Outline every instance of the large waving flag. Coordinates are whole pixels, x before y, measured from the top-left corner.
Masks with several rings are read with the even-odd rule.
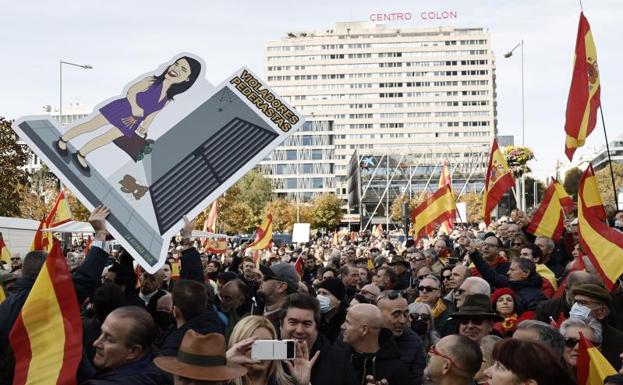
[[[2,233],[0,231],[0,260],[5,262],[9,267],[11,263],[11,254],[7,247],[6,243],[4,241]]]
[[[616,281],[623,272],[623,234],[607,224],[605,213],[592,166],[590,164],[582,176],[578,193],[578,226],[582,248],[604,280],[607,287],[612,290]]]
[[[272,218],[272,214],[268,214],[262,222],[261,226],[256,229],[255,238],[254,242],[249,246],[250,249],[255,250],[261,250],[266,249],[271,247],[272,243],[272,237],[273,227]]]
[[[209,213],[206,217],[204,222],[203,231],[208,232],[215,232],[216,219],[217,219],[220,203],[219,205],[218,199],[213,202]]]
[[[38,384],[61,385],[76,384],[76,373],[82,354],[82,326],[79,308],[70,273],[59,244],[56,240],[33,286],[9,335],[9,340],[15,356],[15,368],[14,385]]]
[[[587,137],[593,130],[596,124],[597,110],[600,106],[600,83],[596,49],[588,21],[581,12],[576,42],[573,73],[567,104],[565,130],[566,134],[565,153],[571,161],[576,148],[583,146]]]
[[[413,231],[415,241],[427,234],[432,233],[436,226],[449,219],[455,217],[456,213],[456,206],[451,189],[447,185],[442,187],[414,209],[412,213]]]
[[[578,348],[578,353],[576,369],[578,385],[601,385],[604,383],[604,379],[608,376],[616,374],[616,371],[598,349],[580,333],[580,340]]]
[[[557,242],[561,238],[564,228],[563,222],[564,218],[562,200],[566,197],[561,198],[558,194],[557,182],[553,181],[548,187],[541,203],[528,226],[527,231],[536,236],[540,236],[550,238]]]
[[[226,237],[222,237],[214,238],[208,237],[204,243],[204,248],[206,252],[213,254],[223,254],[227,251],[228,245]]]
[[[485,182],[485,189],[483,195],[482,213],[485,222],[488,226],[490,222],[490,212],[496,207],[506,191],[512,188],[515,183],[512,174],[504,157],[498,146],[497,142],[494,138],[492,145]]]
[[[573,208],[574,204],[572,197],[568,194],[562,185],[554,178],[553,178],[552,182],[555,186],[557,195],[564,210],[566,212]]]
[[[447,163],[448,162],[444,160],[438,186],[439,189],[444,186],[448,186],[452,191],[452,186],[451,177],[448,168]],[[453,227],[454,218],[450,218],[442,222],[441,226],[439,231],[443,233],[448,234],[452,231]]]
[[[54,205],[46,218],[41,221],[38,229],[35,234],[35,236],[31,245],[30,251],[40,250],[49,252],[51,250],[53,237],[51,232],[45,230],[45,229],[55,227],[72,220],[72,215],[63,191],[61,190]]]

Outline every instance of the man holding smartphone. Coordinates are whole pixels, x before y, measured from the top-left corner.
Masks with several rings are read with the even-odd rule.
[[[312,369],[310,382],[314,384],[331,385],[356,385],[356,381],[354,373],[348,354],[337,346],[332,346],[328,339],[318,331],[320,320],[320,308],[317,300],[309,295],[296,293],[289,296],[283,304],[279,314],[280,322],[280,336],[282,340],[293,339],[299,342],[306,342],[306,346],[310,347],[309,357],[313,357],[319,351],[319,356]]]

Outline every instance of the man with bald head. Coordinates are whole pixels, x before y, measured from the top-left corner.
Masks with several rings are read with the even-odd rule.
[[[164,273],[161,269],[152,274],[143,271],[139,278],[140,287],[138,295],[142,301],[147,311],[155,318],[158,299],[167,294],[167,291],[161,289],[165,278]]]
[[[423,371],[425,364],[425,360],[424,347],[421,339],[410,327],[409,313],[407,300],[397,292],[394,291],[382,292],[377,301],[377,306],[381,311],[383,319],[383,326],[391,331],[393,335],[399,351],[402,363],[410,370],[415,384],[421,384]]]
[[[413,380],[410,372],[403,364],[400,359],[400,353],[393,339],[392,332],[383,328],[383,317],[380,309],[373,304],[357,304],[349,308],[342,328],[343,332],[343,341],[347,346],[351,359],[358,383],[364,383],[367,375],[373,376],[377,381],[386,380],[393,385],[413,384]]]

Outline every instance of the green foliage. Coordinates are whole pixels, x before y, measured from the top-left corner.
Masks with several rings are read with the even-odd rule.
[[[342,200],[338,198],[335,194],[323,194],[315,198],[312,202],[311,212],[312,224],[315,228],[335,229],[338,226],[343,215],[341,207],[342,205]]]
[[[11,122],[0,116],[0,212],[0,216],[18,216],[21,214],[20,205],[20,186],[24,184],[26,179],[26,174],[23,168],[26,164],[28,159],[24,148],[16,142],[16,136],[11,127]]]
[[[459,200],[461,202],[465,202],[466,204],[467,221],[470,223],[477,223],[483,220],[482,211],[482,200],[483,198],[481,193],[473,192],[468,192],[463,194]],[[464,220],[466,218],[461,218]]]
[[[267,203],[271,201],[272,189],[271,181],[256,170],[251,170],[236,183],[236,185],[239,190],[239,197],[240,201],[245,203],[251,210],[253,218],[253,221],[259,224],[261,222],[263,210]]]
[[[577,198],[579,187],[579,183],[583,173],[579,168],[575,167],[570,169],[565,173],[565,177],[563,182],[563,186],[567,193],[572,196],[573,200],[577,202]]]

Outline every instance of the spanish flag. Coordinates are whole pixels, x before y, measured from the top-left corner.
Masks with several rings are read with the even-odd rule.
[[[261,226],[256,229],[255,238],[254,242],[249,246],[250,249],[255,250],[261,250],[266,249],[271,247],[272,243],[272,233],[273,229],[272,218],[272,214],[268,214],[262,222]]]
[[[562,207],[566,213],[567,212],[574,207],[574,203],[572,197],[568,194],[562,185],[554,178],[553,179],[553,184],[555,185],[556,191]]]
[[[215,232],[216,220],[218,215],[219,207],[218,199],[212,203],[211,208],[208,214],[205,219],[203,229],[203,231],[208,232]]]
[[[10,252],[7,247],[6,243],[4,241],[2,233],[0,231],[0,260],[5,262],[9,267],[11,263],[11,256]]]
[[[512,174],[504,157],[498,146],[497,142],[494,138],[492,145],[486,176],[484,193],[483,195],[482,214],[487,225],[491,222],[490,213],[496,207],[506,191],[512,188],[515,183]]]
[[[588,21],[581,12],[576,43],[572,80],[567,103],[565,129],[566,135],[565,152],[569,160],[572,160],[576,148],[583,146],[587,137],[593,130],[596,124],[597,110],[600,106],[600,83],[596,49]]]
[[[616,371],[598,349],[580,333],[580,340],[578,348],[578,354],[576,367],[577,379],[577,385],[601,385],[604,383],[604,379],[608,376],[616,374]]]
[[[40,250],[45,251],[51,251],[53,237],[51,232],[44,230],[53,227],[58,226],[71,220],[72,216],[71,212],[63,191],[62,190],[59,194],[55,203],[45,220],[41,221],[38,229],[35,234],[35,236],[31,245],[30,251]]]
[[[227,243],[227,239],[222,237],[220,238],[212,238],[208,237],[204,243],[204,248],[206,252],[213,254],[224,254],[227,250],[228,245]]]
[[[581,246],[603,279],[608,289],[612,290],[616,281],[623,272],[623,234],[607,224],[605,213],[592,166],[590,165],[582,176],[578,193],[578,225]]]
[[[33,286],[9,335],[9,340],[15,356],[15,368],[14,385],[37,384],[76,384],[76,371],[82,355],[82,326],[77,299],[71,277],[59,243],[55,240],[52,248]]]
[[[448,185],[442,187],[414,209],[412,213],[412,220],[414,228],[413,233],[416,241],[424,235],[432,233],[437,225],[450,218],[454,218],[456,214],[456,206],[452,192]]]
[[[444,186],[448,186],[451,191],[452,187],[451,178],[450,174],[448,170],[447,161],[444,160],[438,186],[440,188]],[[439,231],[448,235],[452,231],[454,218],[452,218],[447,220],[442,223]]]
[[[564,215],[562,209],[561,201],[558,195],[558,190],[555,183],[551,183],[548,187],[542,201],[534,215],[527,229],[528,232],[536,236],[540,236],[550,238],[555,241],[558,241],[561,237],[564,229],[563,222]]]
[[[302,279],[303,275],[303,265],[302,254],[303,253],[299,254],[295,262],[294,266],[295,270],[301,279]]]

